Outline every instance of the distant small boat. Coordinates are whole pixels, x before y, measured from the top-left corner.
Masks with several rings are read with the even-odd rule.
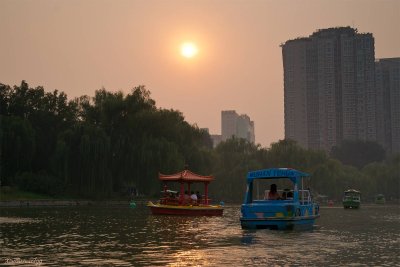
[[[312,196],[309,190],[303,188],[303,179],[310,175],[293,169],[281,168],[273,168],[249,172],[247,176],[247,188],[244,202],[241,207],[241,211],[242,215],[240,219],[242,228],[247,229],[261,229],[265,228],[281,230],[292,229],[309,229],[313,227],[315,220],[320,216],[319,211],[319,205],[313,201]],[[266,180],[266,183],[279,183],[288,185],[291,184],[290,188],[284,189],[280,195],[279,191],[272,190],[276,184],[271,184],[271,190],[266,190],[264,196],[260,200],[257,192],[260,180]],[[256,186],[252,185],[257,182]],[[273,199],[271,195],[275,196]],[[277,199],[277,193],[279,196]]]
[[[379,194],[375,196],[375,204],[385,204],[386,202],[386,200],[383,194]]]
[[[357,190],[353,189],[349,189],[349,190],[344,191],[344,194],[342,202],[345,209],[351,208],[352,209],[356,209],[360,208],[361,200],[361,192]]]
[[[175,215],[198,216],[221,216],[223,213],[223,205],[211,205],[208,196],[208,186],[210,182],[214,180],[214,176],[204,176],[196,174],[188,170],[183,171],[172,175],[159,174],[159,179],[164,182],[164,188],[163,195],[157,203],[149,201],[147,205],[151,210],[152,214],[157,215]],[[184,185],[187,184],[187,191],[190,192],[190,185],[197,182],[198,183],[204,183],[204,196],[197,200],[193,200],[187,197],[185,199]],[[168,182],[176,182],[180,184],[180,192],[176,191],[168,190],[167,185]]]

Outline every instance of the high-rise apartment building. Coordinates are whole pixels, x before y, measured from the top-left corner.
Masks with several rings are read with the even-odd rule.
[[[318,30],[308,37],[290,40],[282,45],[284,74],[285,138],[296,140],[302,146],[308,148],[329,150],[334,146],[340,143],[343,139],[376,140],[376,109],[374,39],[371,33],[361,34],[351,27],[341,27]]]
[[[255,141],[254,122],[250,120],[249,116],[245,114],[240,115],[236,113],[237,112],[233,110],[221,111],[221,129],[222,141],[226,141],[228,139],[233,137],[246,139],[248,141],[254,143]]]
[[[225,141],[233,136],[236,136],[237,128],[237,121],[238,115],[235,110],[227,110],[225,111],[221,111],[221,129],[222,141]]]
[[[379,59],[375,62],[376,78],[377,109],[377,141],[390,153],[400,153],[400,58],[385,58],[383,59]]]

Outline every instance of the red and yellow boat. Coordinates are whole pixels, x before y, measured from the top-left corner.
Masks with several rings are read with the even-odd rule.
[[[210,182],[214,180],[214,176],[204,176],[196,174],[188,170],[185,170],[181,172],[169,175],[159,174],[159,179],[164,182],[164,188],[163,197],[156,204],[150,201],[147,205],[151,210],[152,214],[161,215],[174,215],[197,216],[221,216],[223,213],[223,205],[211,205],[208,196],[208,186]],[[187,192],[191,192],[190,187],[192,183],[204,183],[204,194],[200,199],[194,200],[185,196],[185,183],[187,186]],[[175,194],[167,188],[168,182],[175,182],[180,183],[180,191]]]

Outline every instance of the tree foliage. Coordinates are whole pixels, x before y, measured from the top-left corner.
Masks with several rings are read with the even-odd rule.
[[[79,197],[103,199],[125,194],[129,188],[134,188],[141,194],[152,196],[158,194],[161,185],[158,179],[158,173],[174,173],[186,168],[203,175],[214,174],[215,180],[210,187],[211,197],[215,200],[241,202],[246,186],[246,173],[251,170],[280,167],[297,169],[311,174],[312,178],[308,186],[316,192],[339,200],[345,189],[354,188],[361,190],[366,197],[381,193],[390,198],[399,198],[400,155],[384,159],[384,151],[374,143],[369,142],[347,141],[332,150],[331,157],[324,152],[304,149],[291,140],[281,140],[266,148],[235,138],[229,139],[214,148],[208,132],[186,122],[182,113],[175,110],[157,108],[147,89],[143,86],[134,87],[128,94],[107,91],[103,88],[96,91],[94,97],[84,96],[70,100],[62,91],[46,92],[43,87],[30,88],[23,80],[20,85],[12,87],[0,83],[0,177],[1,185],[17,186],[24,190],[55,196],[66,195]]]
[[[338,146],[334,146],[331,151],[331,156],[339,160],[344,164],[354,166],[360,169],[370,163],[375,162],[382,162],[385,158],[385,150],[378,143],[370,141],[352,140],[345,140]]]
[[[1,121],[1,185],[16,185],[26,190],[30,189],[43,194],[46,190],[37,184],[45,183],[51,185],[48,181],[52,179],[61,184],[65,194],[93,198],[102,198],[123,193],[130,187],[135,187],[142,194],[153,194],[159,191],[158,171],[167,173],[179,171],[187,164],[196,171],[210,170],[208,134],[195,126],[187,123],[180,112],[172,110],[158,109],[148,90],[143,86],[134,87],[126,96],[121,92],[110,92],[104,89],[97,90],[93,98],[84,96],[68,101],[66,95],[57,91],[47,92],[41,87],[30,88],[24,80],[20,86],[11,87],[4,85],[0,85]],[[52,188],[60,194],[60,189]]]

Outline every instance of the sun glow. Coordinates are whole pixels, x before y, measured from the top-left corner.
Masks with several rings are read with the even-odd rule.
[[[194,43],[188,42],[181,44],[181,55],[187,58],[191,58],[195,56],[198,52],[198,48],[197,47]]]

